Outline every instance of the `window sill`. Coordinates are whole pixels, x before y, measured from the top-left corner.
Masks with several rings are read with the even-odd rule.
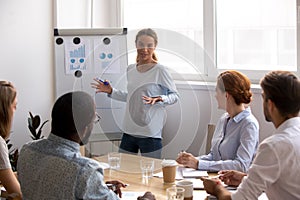
[[[182,81],[176,80],[175,82],[177,89],[194,90],[202,90],[211,91],[215,91],[216,83],[217,82],[213,82],[195,81]],[[259,84],[252,84],[251,87],[251,91],[254,93],[261,93],[261,88]]]

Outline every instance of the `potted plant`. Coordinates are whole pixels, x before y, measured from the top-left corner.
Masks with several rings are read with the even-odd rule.
[[[6,141],[9,152],[9,158],[11,165],[12,169],[14,172],[17,171],[17,162],[19,154],[18,153],[18,149],[13,148],[12,150],[13,145],[11,144],[9,139],[7,140]]]
[[[32,116],[34,115],[30,112],[29,113],[30,117],[28,117],[28,127],[30,131],[31,135],[31,137],[33,140],[37,140],[43,138],[44,136],[42,134],[42,129],[43,127],[49,120],[44,121],[41,125],[40,127],[41,119],[39,115]]]
[[[34,115],[30,112],[29,111],[28,123],[28,127],[30,131],[31,135],[31,137],[33,140],[37,140],[42,138],[44,137],[42,134],[42,129],[43,127],[49,120],[44,121],[40,127],[41,119],[39,115],[32,116]],[[9,152],[9,158],[13,172],[17,170],[17,163],[19,154],[18,149],[12,148],[13,146],[10,142],[9,138],[8,140],[6,140],[6,141]]]

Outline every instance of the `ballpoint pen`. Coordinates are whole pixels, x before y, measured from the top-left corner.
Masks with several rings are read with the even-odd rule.
[[[109,82],[101,80],[102,79],[98,78],[96,79],[101,82],[105,85],[109,85]]]

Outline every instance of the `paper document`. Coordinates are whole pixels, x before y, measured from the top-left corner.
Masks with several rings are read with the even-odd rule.
[[[204,177],[208,177],[208,172],[206,171],[194,170],[196,169],[181,167],[177,167],[176,175],[175,179],[178,180],[180,180],[186,178],[195,178]],[[157,177],[162,178],[164,173],[160,172],[158,173],[153,174],[154,177]]]
[[[182,176],[185,178],[195,178],[204,177],[208,177],[208,175],[207,171],[196,170],[192,168],[183,168],[181,169],[182,171]]]
[[[204,188],[203,181],[200,179],[193,178],[189,178],[184,180],[191,181],[193,184],[193,188],[196,190],[203,190]]]
[[[140,192],[126,191],[122,191],[122,198],[119,199],[126,200],[136,200],[139,196],[143,196],[144,194],[144,192]]]

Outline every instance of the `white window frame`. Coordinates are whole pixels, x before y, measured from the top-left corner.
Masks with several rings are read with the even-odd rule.
[[[179,75],[173,74],[175,79],[179,80],[214,81],[219,73],[228,69],[218,69],[216,61],[216,39],[215,8],[216,0],[203,0],[203,43],[206,54],[204,57],[204,66],[205,66],[203,74],[189,74]],[[113,27],[123,27],[124,22],[123,19],[123,4],[125,0],[87,0],[86,3],[88,8],[90,5],[90,10],[86,9],[86,14],[83,26],[87,28],[106,27],[110,28]],[[298,64],[300,60],[300,31],[300,0],[296,0],[297,14],[297,28],[296,32],[297,36],[297,56],[296,60],[297,66],[297,71],[295,72],[299,77],[300,73],[300,67]],[[259,81],[268,71],[254,70],[238,70],[245,74],[251,79],[252,83],[258,83]],[[54,4],[55,7],[54,12],[54,25],[56,26],[58,23],[58,9],[56,0]],[[108,12],[99,12],[99,8]],[[104,22],[103,18],[110,19],[105,21]]]
[[[207,79],[207,74],[204,68],[204,72],[200,74],[183,74],[173,73],[171,72],[172,75],[175,80],[190,80],[194,81],[205,80]],[[123,13],[124,7],[124,2],[127,0],[117,0],[119,4],[118,7],[120,8],[121,12],[120,17],[122,18],[118,21],[120,21],[121,27],[123,27],[128,28],[124,26],[124,11]],[[185,56],[179,58],[184,60],[187,59]],[[130,46],[130,45],[131,44],[127,45]],[[174,30],[169,30],[172,31]],[[195,63],[190,63],[193,64]]]
[[[216,77],[221,71],[230,70],[230,69],[217,69],[216,56],[216,35],[215,8],[216,0],[203,0],[203,24],[204,48],[206,52],[207,56],[205,56],[204,64],[205,66],[204,73],[200,75],[192,75],[186,74],[183,76],[177,77],[174,73],[176,79],[194,80],[215,81]],[[265,70],[238,70],[245,74],[251,79],[252,83],[259,83],[260,79],[269,71]],[[300,55],[300,50],[298,50],[300,46],[300,37],[299,33],[300,23],[300,0],[297,0],[297,57],[296,61],[297,65],[297,69],[296,74],[299,75],[300,67],[298,66]],[[123,10],[123,1],[119,0],[121,10]],[[121,13],[121,19],[120,21],[122,26],[123,23],[123,13]]]
[[[210,63],[206,60],[205,66],[207,66],[207,80],[213,80],[216,78],[213,78],[222,71],[229,70],[231,69],[217,69],[216,56],[217,47],[216,42],[216,26],[215,13],[216,15],[215,8],[216,0],[204,0],[204,17],[203,15],[204,23],[204,47],[206,50],[209,56],[214,62],[215,63]],[[300,0],[297,0],[296,4],[297,10],[297,25],[296,29],[297,39],[297,59],[296,57],[297,71],[295,72],[299,77],[300,73],[300,68],[298,64],[299,63],[300,53],[299,46],[300,48],[300,36],[299,32],[300,28]],[[252,83],[259,83],[260,79],[267,73],[270,71],[264,70],[238,70],[241,72],[245,74],[251,79]]]

